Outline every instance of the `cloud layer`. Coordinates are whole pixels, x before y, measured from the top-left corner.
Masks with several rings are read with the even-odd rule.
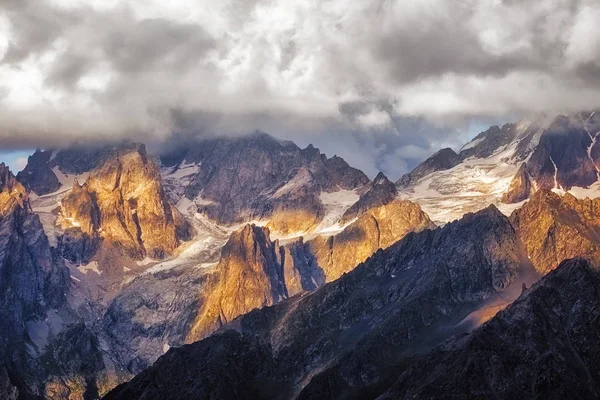
[[[569,111],[600,107],[600,4],[595,0],[370,0],[350,2],[343,0],[184,0],[168,2],[157,0],[2,0],[0,6],[0,138],[3,147],[47,146],[74,139],[92,139],[128,136],[149,140],[182,130],[221,134],[236,134],[258,129],[302,142],[308,140],[365,164],[368,173],[380,168],[396,176],[437,147],[463,142],[466,124],[541,111]]]

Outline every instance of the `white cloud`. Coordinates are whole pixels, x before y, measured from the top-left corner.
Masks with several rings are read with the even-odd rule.
[[[449,125],[474,118],[499,117],[520,113],[600,107],[600,10],[596,0],[414,0],[370,0],[351,2],[343,0],[185,0],[173,1],[145,0],[4,0],[0,8],[0,108],[0,138],[5,146],[45,146],[58,140],[130,136],[151,139],[181,128],[181,116],[191,117],[199,130],[230,134],[260,129],[280,136],[311,135],[319,140],[317,133],[350,132],[359,136],[389,134],[387,142],[427,149],[442,141],[439,125],[454,133]],[[399,119],[423,118],[435,126],[416,135],[409,130],[397,128]],[[380,147],[373,145],[371,157],[376,158]],[[346,104],[364,104],[356,109]],[[403,158],[406,151],[394,153]]]
[[[25,168],[25,167],[27,164],[28,159],[25,157],[18,157],[13,164],[13,168],[15,169],[15,172],[18,172]]]

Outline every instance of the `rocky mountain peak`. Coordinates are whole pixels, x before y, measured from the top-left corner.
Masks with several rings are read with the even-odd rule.
[[[370,183],[364,186],[361,190],[361,194],[359,200],[348,209],[341,218],[340,223],[344,224],[359,216],[367,210],[387,204],[393,201],[397,196],[398,192],[395,184],[388,179],[382,172],[379,172],[375,179]]]
[[[523,163],[513,178],[507,191],[502,194],[502,201],[505,203],[518,203],[527,199],[534,193],[534,186],[532,182],[525,163]]]
[[[0,211],[6,213],[10,212],[17,206],[21,208],[28,207],[26,203],[28,195],[25,188],[16,178],[10,170],[4,163],[0,163]]]
[[[167,152],[161,159],[164,165],[170,166],[185,165],[197,165],[197,171],[190,176],[184,195],[190,200],[198,200],[198,211],[218,223],[230,225],[257,220],[271,219],[271,229],[284,234],[307,230],[317,225],[323,217],[323,209],[319,196],[321,192],[332,192],[340,190],[353,190],[366,185],[370,181],[362,172],[349,166],[344,160],[338,157],[327,158],[312,146],[302,150],[292,142],[279,140],[264,133],[255,134],[232,138],[194,139]]]
[[[28,202],[26,190],[5,165],[0,163],[0,277],[0,354],[0,373],[21,377],[17,380],[9,383],[11,388],[18,387],[18,391],[23,395],[36,392],[35,382],[37,362],[30,357],[31,350],[27,348],[25,343],[32,343],[27,331],[30,323],[43,320],[49,309],[59,307],[65,303],[69,282],[68,272],[60,260],[54,257],[38,216],[32,212]],[[0,382],[0,393],[6,394],[4,382]]]
[[[600,199],[586,199],[580,200],[569,194],[561,196],[551,191],[542,189],[536,192],[530,200],[512,214],[510,218],[517,231],[534,266],[541,273],[546,273],[555,268],[564,260],[576,257],[586,257],[595,262],[600,262],[600,221],[598,217],[600,210]]]
[[[167,200],[163,189],[159,169],[147,155],[143,145],[131,145],[127,151],[122,150],[115,153],[92,171],[84,185],[80,186],[78,181],[74,181],[73,190],[63,198],[59,222],[66,228],[76,228],[87,234],[95,234],[117,244],[128,254],[140,259],[147,255],[154,258],[161,258],[173,252],[178,246],[180,240],[188,237],[186,224],[176,208],[172,207]]]
[[[409,173],[402,176],[396,183],[399,187],[406,187],[424,177],[434,172],[452,168],[460,162],[460,157],[452,148],[445,148],[438,151],[420,164]]]
[[[17,179],[29,190],[39,195],[57,191],[60,187],[60,182],[52,170],[49,164],[53,153],[51,150],[43,150],[37,149],[33,155],[29,156],[27,164],[25,168],[17,174]]]
[[[445,323],[459,321],[482,302],[503,291],[518,278],[522,260],[518,239],[506,217],[491,208],[443,228],[410,234],[386,250],[382,250],[350,272],[320,289],[304,296],[288,299],[274,306],[256,310],[236,320],[218,333],[204,340],[170,351],[152,367],[110,393],[107,398],[112,399],[164,397],[168,386],[169,395],[186,397],[190,392],[205,397],[222,397],[229,393],[246,393],[263,398],[322,398],[335,394],[353,396],[357,390],[373,385],[385,376],[386,369],[402,358],[410,348],[424,346],[428,340],[442,340],[453,331]],[[232,372],[222,370],[223,360],[234,360],[241,367]],[[192,376],[201,377],[189,385],[182,385]]]
[[[268,228],[251,225],[247,225],[232,234],[222,250],[221,259],[216,269],[215,287],[210,290],[200,314],[194,323],[190,332],[188,340],[196,340],[204,337],[236,317],[254,309],[274,304],[287,297],[283,272],[283,268],[280,262],[278,245],[270,240]]]

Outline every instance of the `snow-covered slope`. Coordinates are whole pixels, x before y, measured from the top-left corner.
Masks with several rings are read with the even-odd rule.
[[[399,197],[418,202],[437,224],[441,224],[456,220],[466,213],[479,210],[491,204],[495,205],[504,213],[509,214],[521,205],[528,196],[509,196],[510,192],[520,190],[518,176],[519,169],[524,165],[526,181],[531,181],[532,189],[545,188],[561,192],[568,191],[578,197],[595,197],[599,195],[598,170],[600,163],[600,145],[596,146],[596,138],[600,130],[600,118],[594,113],[583,113],[578,115],[542,117],[500,127],[493,127],[479,135],[463,147],[448,166],[448,155],[438,152],[397,182],[399,189]],[[438,161],[443,155],[444,161]]]

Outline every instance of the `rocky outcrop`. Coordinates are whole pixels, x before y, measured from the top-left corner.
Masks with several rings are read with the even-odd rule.
[[[323,270],[327,282],[333,281],[354,268],[373,254],[379,249],[384,249],[400,239],[410,232],[436,228],[434,224],[418,205],[409,201],[395,200],[391,203],[370,209],[362,214],[359,218],[340,233],[334,236],[324,237],[318,237],[307,243],[310,254],[314,255],[317,263]]]
[[[540,190],[526,203],[512,214],[510,218],[522,241],[526,251],[534,266],[540,273],[544,274],[555,268],[564,260],[576,257],[585,257],[600,263],[600,199],[591,199],[580,200],[567,193],[562,197],[548,190]]]
[[[68,286],[68,272],[60,260],[54,257],[37,215],[31,212],[27,192],[5,165],[0,163],[0,376],[8,377],[8,380],[0,378],[0,393],[10,398],[18,393],[19,398],[28,398],[41,394],[44,375],[42,366],[30,356],[30,351],[26,344],[31,342],[28,323],[45,319],[48,310],[60,307],[64,304]]]
[[[313,290],[351,271],[378,250],[386,248],[410,232],[436,227],[415,203],[397,200],[387,205],[375,208],[364,213],[360,218],[338,234],[330,237],[318,237],[305,243],[301,238],[284,246],[270,240],[268,229],[249,225],[234,233],[223,249],[220,262],[215,269],[214,286],[202,288],[207,295],[201,310],[188,338],[188,342],[201,339],[239,316],[247,313],[254,309],[272,305],[303,291]]]
[[[518,130],[516,124],[506,124],[501,127],[495,125],[478,135],[468,144],[460,150],[459,155],[461,161],[471,157],[480,158],[485,158],[489,157],[502,147],[507,145],[513,141],[518,135]]]
[[[59,189],[61,184],[49,165],[50,160],[53,153],[51,150],[43,151],[38,149],[33,155],[29,156],[27,164],[25,168],[17,174],[17,180],[21,182],[27,189],[39,195],[53,192]]]
[[[57,191],[62,185],[53,169],[58,169],[61,173],[79,175],[90,171],[112,158],[124,153],[135,150],[138,144],[127,141],[118,143],[105,144],[97,143],[77,144],[58,150],[38,150],[29,158],[25,169],[17,175],[17,179],[29,190],[40,196]]]
[[[523,269],[527,269],[517,236],[506,217],[492,207],[439,229],[410,234],[390,248],[380,251],[348,274],[316,291],[303,296],[296,296],[271,307],[253,311],[229,324],[219,333],[199,342],[171,350],[153,366],[107,395],[106,399],[167,398],[223,398],[233,394],[241,398],[294,398],[310,381],[309,392],[325,394],[318,386],[326,390],[355,391],[378,382],[390,361],[401,359],[403,353],[418,346],[428,348],[455,331],[450,328],[483,302],[503,292],[518,279]],[[336,382],[336,387],[328,387],[326,382]]]
[[[158,168],[147,155],[143,145],[139,145],[133,150],[120,153],[116,156],[107,160],[91,172],[87,181],[81,187],[76,180],[72,190],[62,201],[58,224],[64,228],[79,231],[82,238],[93,241],[96,237],[108,240],[123,250],[126,254],[135,258],[153,257],[160,258],[172,253],[182,239],[187,239],[189,235],[187,225],[177,209],[170,205],[164,193]]]
[[[367,398],[471,398],[475,399],[558,398],[598,398],[600,394],[600,350],[595,340],[600,334],[597,321],[600,316],[600,274],[596,268],[581,260],[570,260],[563,263],[531,288],[526,290],[518,300],[470,335],[459,337],[425,356],[407,360],[390,369],[384,382],[358,395]]]
[[[527,169],[536,183],[538,188],[543,189],[561,188],[569,191],[573,186],[588,187],[598,180],[596,167],[588,154],[588,149],[592,144],[592,140],[582,121],[566,116],[558,116],[541,136],[537,147],[527,162]]]
[[[445,170],[452,168],[460,163],[461,159],[457,153],[450,148],[445,148],[440,150],[419,165],[409,173],[402,176],[396,183],[399,187],[406,187],[424,177],[436,171]]]
[[[185,196],[189,199],[202,198],[202,205],[198,210],[221,224],[232,224],[261,219],[271,219],[271,229],[286,233],[305,229],[319,222],[322,217],[322,207],[318,197],[321,191],[331,192],[341,189],[353,190],[366,184],[370,181],[362,172],[349,166],[344,160],[338,157],[328,158],[311,145],[302,150],[291,142],[278,140],[264,133],[258,132],[252,135],[235,138],[194,139],[162,156],[161,160],[165,166],[177,166],[183,163],[199,165],[199,169],[186,189]]]
[[[340,220],[340,224],[345,224],[356,218],[367,210],[387,204],[393,201],[397,195],[397,190],[395,185],[381,172],[380,172],[373,181],[361,189],[363,193],[361,193],[359,200],[354,204],[345,212]]]
[[[523,163],[512,180],[508,189],[502,196],[502,202],[507,204],[516,203],[526,200],[534,193],[534,188],[525,163]]]
[[[123,289],[115,299],[111,302],[102,318],[101,328],[105,332],[118,362],[131,377],[148,367],[171,347],[183,345],[194,321],[205,300],[206,292],[214,287],[214,271],[203,268],[174,268],[160,272],[141,275]]]
[[[280,250],[276,244],[270,241],[268,229],[251,225],[247,225],[231,236],[222,251],[221,259],[216,269],[215,281],[213,287],[208,290],[208,295],[200,313],[191,330],[187,341],[193,341],[206,336],[231,321],[236,317],[257,308],[272,305],[288,297],[285,285],[283,269],[277,256]]]

